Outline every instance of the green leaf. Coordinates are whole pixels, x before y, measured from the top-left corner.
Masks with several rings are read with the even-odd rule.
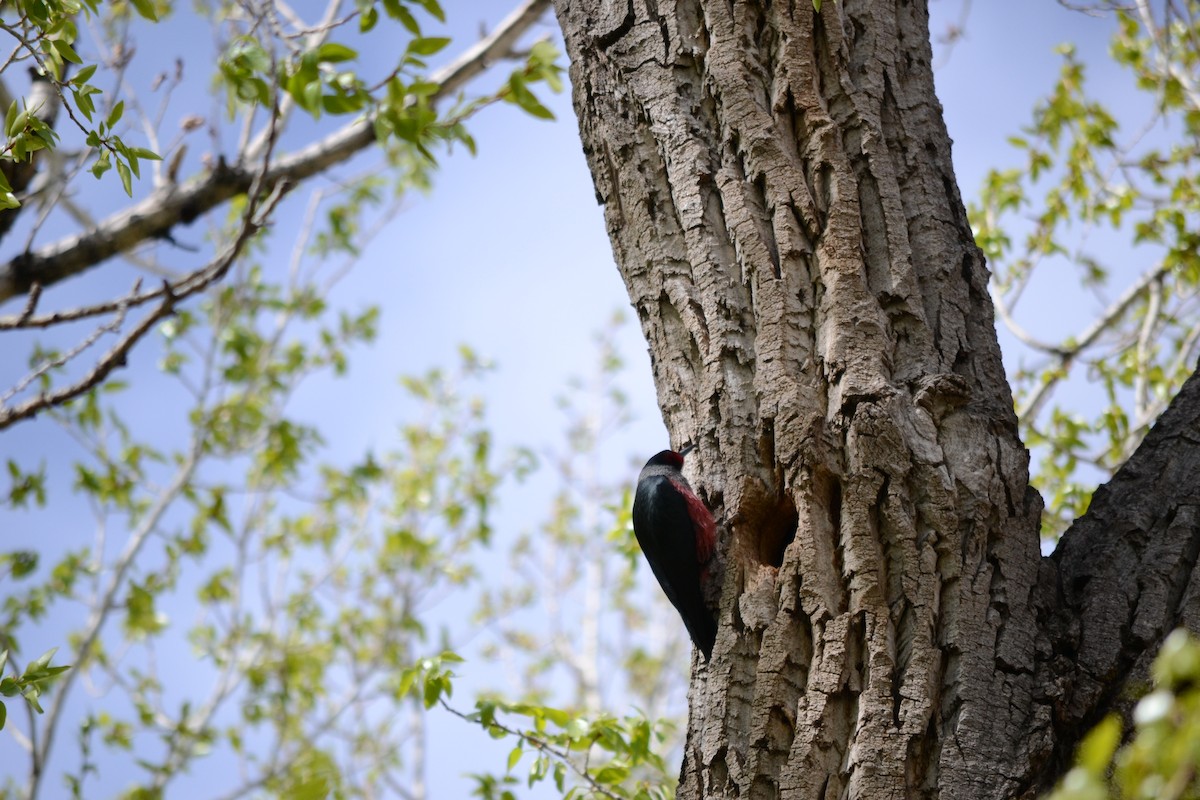
[[[359,27],[362,33],[368,32],[376,26],[379,17],[377,9],[373,6],[361,13]]]
[[[108,128],[112,129],[119,121],[122,118],[124,109],[124,100],[117,102],[113,107],[108,116],[106,122]]]
[[[384,9],[388,16],[399,20],[404,27],[414,36],[421,36],[420,25],[408,9],[398,0],[383,0]]]
[[[435,55],[451,43],[451,39],[447,37],[422,37],[411,40],[406,49],[411,53],[423,56]]]
[[[441,685],[440,681],[430,676],[427,676],[424,684],[423,701],[426,709],[431,709],[438,701],[441,696]]]
[[[46,668],[56,652],[58,648],[54,647],[44,653],[44,654],[27,665],[24,673],[26,676],[37,673]]]
[[[112,166],[108,150],[103,150],[100,156],[90,169],[91,173],[98,179],[102,177],[104,173],[111,169]]]
[[[10,138],[15,136],[20,132],[24,130],[28,123],[30,115],[28,109],[21,111],[13,116],[6,126],[6,130],[7,134]]]
[[[341,44],[332,42],[326,42],[319,47],[316,53],[317,60],[323,62],[337,63],[356,59],[358,56],[358,52],[351,48]]]
[[[59,39],[54,39],[50,41],[54,48],[64,60],[77,64],[81,64],[82,60],[67,41]]]
[[[1113,714],[1108,716],[1085,737],[1079,748],[1078,760],[1079,764],[1093,774],[1099,776],[1106,774],[1114,752],[1120,742],[1122,725],[1119,716]]]
[[[523,754],[523,747],[519,744],[509,752],[507,763],[507,771],[511,772],[514,767],[518,764]]]
[[[36,570],[39,560],[37,551],[16,551],[7,555],[6,559],[10,565],[12,579],[19,579],[28,575]],[[0,657],[0,670],[3,669],[5,659],[7,655],[7,650]]]
[[[594,773],[594,779],[599,784],[606,784],[613,785],[620,784],[628,775],[628,769],[618,764],[609,764]]]
[[[508,93],[505,98],[535,117],[543,119],[554,120],[554,114],[543,105],[528,89],[519,75],[513,74],[508,83]]]
[[[439,21],[444,23],[446,19],[444,12],[437,0],[416,0],[428,13]]]
[[[152,21],[158,21],[157,12],[154,5],[153,0],[131,0],[132,4],[140,16]]]
[[[116,163],[116,168],[126,194],[131,197],[132,195],[132,178],[129,166],[123,162],[118,160]]]
[[[71,90],[77,106],[89,122],[91,123],[95,109],[94,104],[89,93],[80,89],[73,89]],[[91,131],[88,136],[88,144],[93,147],[97,146],[99,137],[97,132]]]
[[[401,677],[396,690],[396,697],[401,698],[407,695],[410,691],[418,674],[418,670],[415,668],[405,669],[401,674]]]
[[[97,69],[97,64],[90,64],[80,69],[68,82],[74,86],[80,86],[88,82]]]

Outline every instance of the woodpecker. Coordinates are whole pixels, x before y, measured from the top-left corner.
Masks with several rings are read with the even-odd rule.
[[[704,655],[706,661],[710,659],[716,635],[716,623],[704,600],[702,588],[709,578],[707,567],[715,549],[716,525],[711,514],[691,488],[681,471],[689,447],[680,452],[664,450],[651,457],[639,474],[632,512],[634,530],[637,540],[660,586],[680,614],[692,640]]]

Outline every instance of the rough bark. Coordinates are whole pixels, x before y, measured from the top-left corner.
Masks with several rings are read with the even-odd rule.
[[[1079,736],[1112,709],[1126,713],[1147,687],[1150,664],[1166,634],[1179,627],[1200,632],[1200,574],[1195,570],[1200,556],[1200,374],[1193,374],[1134,454],[1111,481],[1097,490],[1085,517],[1077,520],[1045,563],[1039,603],[1043,629],[1054,656],[1043,664],[1040,685],[1055,704],[1055,725],[1059,741],[1050,774],[1061,770]]]
[[[1032,489],[997,345],[984,261],[975,245],[953,175],[948,138],[933,85],[926,4],[826,0],[818,13],[809,0],[764,3],[715,0],[556,0],[569,54],[581,135],[621,272],[650,346],[659,402],[675,444],[696,443],[694,483],[724,525],[719,631],[712,662],[694,668],[687,744],[679,797],[1012,797],[1036,795],[1052,779],[1083,723],[1112,698],[1113,680],[1157,641],[1182,597],[1195,604],[1189,579],[1197,555],[1193,506],[1162,523],[1180,528],[1169,555],[1184,554],[1144,632],[1137,631],[1139,582],[1130,583],[1119,601],[1094,592],[1100,579],[1114,580],[1131,546],[1107,537],[1110,561],[1092,565],[1074,553],[1088,532],[1073,532],[1054,561],[1039,556],[1040,499]],[[1159,545],[1147,540],[1138,551],[1151,584]],[[1121,612],[1131,620],[1119,636],[1108,628]],[[1074,657],[1103,666],[1083,678]]]

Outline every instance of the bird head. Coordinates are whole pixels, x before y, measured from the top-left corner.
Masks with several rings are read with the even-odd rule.
[[[668,450],[661,451],[650,458],[646,463],[645,467],[662,466],[670,467],[677,470],[682,468],[684,461],[684,456],[694,448],[694,445],[689,445],[679,452]]]

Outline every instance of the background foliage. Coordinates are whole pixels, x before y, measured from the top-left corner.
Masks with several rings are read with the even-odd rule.
[[[1015,339],[1018,367],[1011,373],[1024,439],[1038,458],[1033,482],[1045,496],[1044,535],[1055,538],[1086,510],[1094,488],[1124,462],[1194,368],[1200,349],[1200,264],[1198,254],[1197,134],[1200,130],[1200,93],[1193,73],[1200,53],[1195,2],[1169,3],[1105,4],[1084,10],[1111,15],[1115,25],[1109,53],[1141,96],[1116,108],[1086,82],[1088,69],[1069,42],[1060,46],[1061,72],[1025,126],[1008,140],[1023,156],[1015,167],[990,171],[977,201],[970,208],[972,222],[993,273],[992,292],[1000,320]],[[1048,314],[1030,298],[1052,286],[1075,287],[1060,314]],[[1094,308],[1090,316],[1067,312]]]

